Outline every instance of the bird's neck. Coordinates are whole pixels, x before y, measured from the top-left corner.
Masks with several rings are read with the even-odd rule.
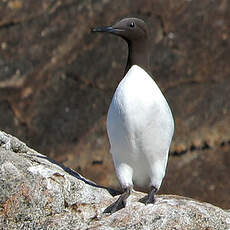
[[[148,40],[146,42],[136,43],[137,44],[128,42],[128,57],[124,75],[128,72],[128,71],[133,65],[137,65],[144,69],[145,71],[149,73],[151,72],[150,65],[150,52],[151,52]]]

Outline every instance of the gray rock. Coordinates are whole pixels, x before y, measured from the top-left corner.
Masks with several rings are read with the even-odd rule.
[[[110,195],[115,193],[115,191],[97,185],[86,179],[76,172],[62,165],[56,163],[52,160],[28,147],[16,138],[3,132],[0,132],[0,200],[1,204],[0,209],[0,224],[3,229],[179,229],[230,229],[230,212],[219,208],[207,203],[203,203],[187,198],[174,195],[165,195],[157,196],[155,204],[146,206],[138,200],[147,194],[138,192],[134,192],[128,201],[127,207],[112,215],[103,214],[103,210],[117,198]]]

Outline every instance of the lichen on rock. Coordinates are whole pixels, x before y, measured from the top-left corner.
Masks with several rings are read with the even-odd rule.
[[[157,196],[155,204],[145,205],[139,201],[146,194],[135,191],[129,199],[126,207],[111,215],[103,214],[104,209],[117,198],[111,195],[114,191],[95,184],[86,179],[76,172],[60,164],[55,163],[53,160],[31,149],[16,138],[12,136],[0,131],[0,220],[0,224],[3,229],[163,229],[224,229],[228,230],[230,227],[230,212],[207,203],[203,203],[187,198],[174,195],[163,195]]]

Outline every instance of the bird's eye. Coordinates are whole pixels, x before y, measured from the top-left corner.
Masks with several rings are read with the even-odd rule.
[[[129,26],[132,28],[135,27],[135,23],[133,22],[131,22]]]

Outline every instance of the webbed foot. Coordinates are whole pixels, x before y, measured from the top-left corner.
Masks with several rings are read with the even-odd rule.
[[[152,188],[148,196],[148,197],[145,202],[146,206],[148,204],[153,204],[155,201],[155,195],[157,191],[157,188],[153,186],[152,187]]]
[[[110,213],[110,214],[114,213],[119,210],[125,207],[126,205],[127,198],[130,196],[132,189],[132,187],[129,187],[125,189],[125,190],[116,201],[105,209],[103,213]]]

